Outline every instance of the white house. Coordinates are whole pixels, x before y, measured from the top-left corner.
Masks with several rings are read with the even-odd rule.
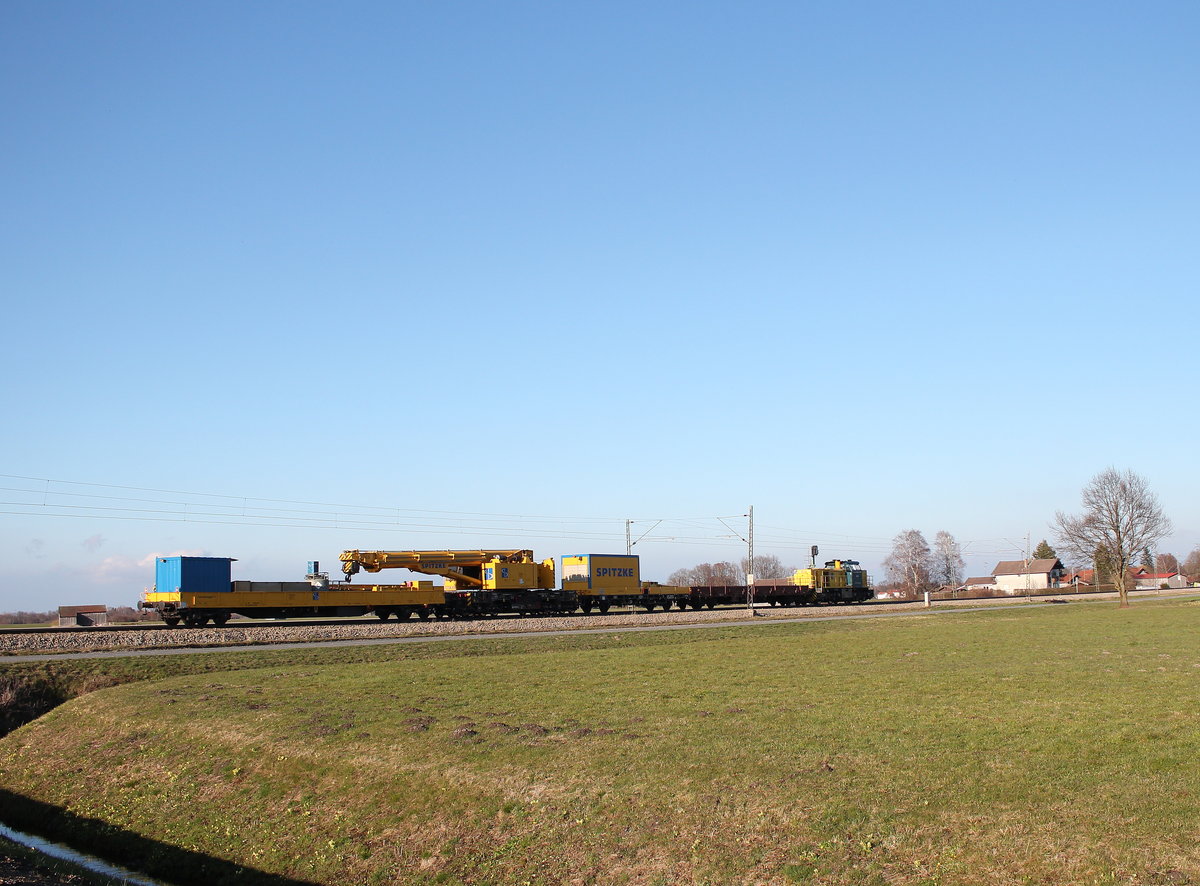
[[[992,576],[984,577],[968,577],[965,582],[958,590],[969,596],[973,592],[991,591],[995,589],[994,581]]]
[[[1007,561],[999,562],[993,571],[994,586],[999,590],[1011,596],[1029,591],[1040,591],[1059,587],[1061,579],[1066,571],[1061,561],[1056,558]]]
[[[1147,573],[1137,576],[1135,589],[1160,589],[1164,584],[1169,588],[1183,588],[1188,586],[1186,580],[1176,572],[1154,574]]]

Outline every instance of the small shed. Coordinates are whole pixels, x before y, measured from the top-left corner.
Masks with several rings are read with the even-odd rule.
[[[969,595],[974,592],[990,591],[995,589],[994,576],[984,576],[982,577],[968,577],[960,590]]]
[[[80,605],[78,606],[60,606],[58,609],[59,627],[107,625],[108,621],[107,617],[108,611],[105,605]]]

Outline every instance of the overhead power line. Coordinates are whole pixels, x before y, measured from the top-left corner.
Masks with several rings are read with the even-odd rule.
[[[638,541],[723,548],[741,547],[746,539],[727,521],[744,519],[746,514],[639,518],[456,511],[314,501],[224,493],[215,493],[4,474],[0,478],[18,482],[0,487],[10,500],[0,501],[2,515],[271,527],[344,531],[483,536],[519,536],[542,539],[574,539],[595,543],[622,542],[625,525],[651,524]],[[851,551],[855,556],[887,555],[892,549],[892,538],[762,525],[756,528],[756,547],[781,552],[808,551],[813,543]],[[1009,556],[1014,549],[1000,546],[1006,539],[990,538],[963,542],[964,546],[987,545],[970,550],[975,556]]]

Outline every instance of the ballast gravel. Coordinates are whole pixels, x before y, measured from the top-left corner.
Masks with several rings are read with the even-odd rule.
[[[498,635],[529,632],[547,632],[639,626],[745,621],[751,617],[744,607],[713,610],[656,612],[611,612],[605,615],[581,615],[528,618],[497,618],[468,621],[367,621],[356,619],[337,624],[272,623],[232,621],[223,627],[189,628],[185,627],[130,630],[68,628],[39,632],[14,632],[0,635],[0,655],[11,654],[88,652],[134,648],[204,647],[277,644],[281,643],[462,635]],[[840,607],[757,608],[753,616],[761,621],[919,609],[922,603],[861,605]]]

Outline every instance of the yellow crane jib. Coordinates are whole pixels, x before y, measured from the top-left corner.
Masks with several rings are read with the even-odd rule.
[[[354,551],[344,551],[340,556],[347,579],[361,569],[374,573],[389,568],[403,568],[415,572],[442,576],[448,579],[447,589],[472,589],[497,590],[521,588],[534,589],[551,589],[555,587],[553,558],[536,562],[532,550],[451,550],[429,551]]]

